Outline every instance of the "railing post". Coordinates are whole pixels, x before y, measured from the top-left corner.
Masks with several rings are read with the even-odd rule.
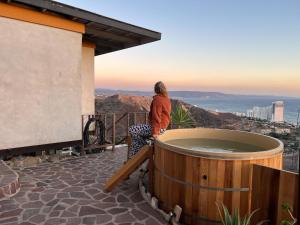
[[[130,113],[127,113],[127,125],[126,123],[127,127],[127,136],[129,136],[129,132],[130,122]]]
[[[134,112],[133,115],[133,124],[136,125],[136,118],[137,120],[136,116],[136,112]]]
[[[145,124],[148,124],[148,113],[146,111],[144,114],[144,120]]]
[[[107,131],[107,115],[105,112],[104,117],[104,140],[106,143]]]
[[[112,151],[116,150],[115,149],[115,141],[116,135],[116,131],[115,127],[116,129],[115,118],[115,113],[113,113],[112,116]]]

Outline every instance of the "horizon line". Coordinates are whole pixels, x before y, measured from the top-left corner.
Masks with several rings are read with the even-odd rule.
[[[244,96],[263,97],[276,97],[287,98],[291,98],[300,99],[300,96],[292,96],[286,95],[288,96],[282,95],[264,94],[243,93],[226,92],[218,91],[205,91],[191,90],[187,90],[181,89],[183,90],[168,90],[168,92],[190,92],[209,93],[215,93],[227,95],[233,95]],[[98,89],[113,91],[118,91],[137,92],[153,92],[153,90],[148,90],[150,89],[145,90],[141,90],[125,89],[105,88],[99,87],[95,87],[95,90]]]

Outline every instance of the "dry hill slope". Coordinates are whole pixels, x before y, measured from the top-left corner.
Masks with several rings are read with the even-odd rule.
[[[241,118],[234,115],[230,113],[221,113],[211,112],[201,108],[193,106],[189,104],[179,100],[171,99],[172,103],[172,109],[174,110],[178,104],[190,112],[191,116],[196,123],[196,126],[203,127],[212,127],[221,128],[236,129],[240,129],[241,123]],[[113,112],[117,113],[136,112],[145,112],[150,110],[150,106],[152,99],[151,97],[139,96],[113,95],[114,96],[101,97],[97,97],[95,102],[96,106],[96,112]]]

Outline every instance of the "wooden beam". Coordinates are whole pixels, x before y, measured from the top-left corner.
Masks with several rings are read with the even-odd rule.
[[[147,145],[148,146],[145,146],[135,155],[122,166],[106,183],[106,184],[104,188],[106,191],[111,191],[114,187],[132,174],[143,162],[151,157],[153,157],[153,152],[152,147]]]

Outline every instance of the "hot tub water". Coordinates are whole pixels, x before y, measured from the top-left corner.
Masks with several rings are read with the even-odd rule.
[[[261,147],[244,143],[226,140],[213,139],[199,138],[187,138],[185,139],[175,139],[166,141],[166,143],[177,147],[186,148],[191,150],[200,151],[215,152],[224,153],[228,152],[232,153],[237,152],[241,153],[242,152],[255,152],[267,150]]]

